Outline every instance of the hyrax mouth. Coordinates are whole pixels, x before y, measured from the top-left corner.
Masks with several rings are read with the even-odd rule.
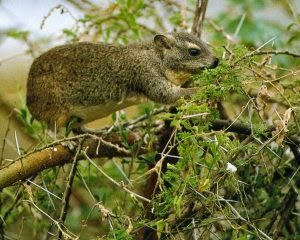
[[[213,63],[206,68],[211,69],[213,69],[217,67],[219,63],[219,59],[215,57]]]
[[[204,66],[203,66],[199,69],[202,71],[206,69],[212,69],[216,68],[219,64],[219,59],[215,57],[214,57],[213,61],[210,65]]]

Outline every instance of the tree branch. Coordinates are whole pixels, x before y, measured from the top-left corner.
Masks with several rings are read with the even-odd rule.
[[[67,183],[63,197],[62,202],[62,206],[60,216],[58,222],[61,226],[62,227],[65,221],[67,214],[69,206],[69,202],[72,190],[72,186],[74,181],[74,178],[76,174],[78,162],[78,157],[81,151],[82,147],[82,139],[80,139],[79,142],[79,144],[77,148],[69,175]],[[58,230],[58,238],[59,240],[62,239],[62,234],[64,233],[60,230],[62,229],[60,227]]]
[[[211,129],[216,130],[224,130],[230,132],[239,133],[237,134],[251,135],[252,133],[251,127],[245,124],[239,123],[234,123],[230,122],[232,121],[219,119],[214,121],[211,126]],[[297,160],[299,165],[300,165],[300,136],[290,135],[288,134],[286,137],[285,142],[290,148],[292,151],[296,160]],[[271,133],[276,129],[274,127],[270,127],[267,131],[267,135],[262,137],[271,137]]]
[[[203,25],[206,12],[208,1],[209,0],[201,0],[201,2],[200,4],[200,0],[197,0],[195,10],[193,22],[191,33],[192,31],[192,35],[193,34],[200,38],[203,30]]]
[[[27,155],[24,157],[17,160],[11,164],[0,169],[0,190],[13,184],[21,180],[24,180],[46,169],[51,168],[56,166],[60,166],[73,161],[74,152],[72,152],[69,148],[64,146],[60,143],[59,143],[51,147],[37,151]],[[106,157],[111,158],[116,156],[121,157],[126,157],[130,156],[130,152],[119,151],[119,149],[122,141],[120,136],[115,135],[117,134],[113,134],[103,139],[110,144],[106,144],[97,139],[90,137],[84,140],[82,144],[82,148],[86,150],[88,156],[92,158],[97,157]],[[132,134],[127,134],[127,140],[128,144],[133,144],[139,140],[136,135]],[[141,148],[138,151],[139,154],[145,152],[145,149]],[[78,160],[84,159],[84,155],[79,155]]]
[[[68,147],[64,147],[60,142],[55,145],[26,155],[7,166],[0,169],[0,190],[13,184],[21,180],[24,180],[46,169],[72,162],[75,153],[71,151]],[[109,158],[116,157],[127,157],[131,156],[131,152],[121,147],[122,141],[121,137],[114,133],[102,138],[88,134],[78,136],[77,142],[79,138],[85,137],[82,144],[82,149],[86,149],[86,153],[89,158],[100,157],[105,157]],[[251,127],[247,125],[239,123],[233,123],[227,120],[215,120],[211,125],[211,130],[225,130],[239,134],[250,135],[252,134]],[[287,135],[285,143],[291,147],[296,159],[300,159],[300,136],[291,136]],[[133,132],[134,133],[127,133],[126,139],[128,144],[131,145],[141,140],[137,134]],[[147,148],[140,147],[135,154],[139,155],[147,152]],[[79,155],[78,160],[86,159],[83,155]],[[271,132],[275,129],[269,128],[267,134],[271,135]],[[153,144],[155,149],[159,142],[159,140]]]
[[[278,55],[288,55],[293,57],[298,58],[300,57],[300,54],[296,53],[294,53],[287,51],[270,50],[269,50],[265,50],[267,51],[261,51],[253,52],[253,53],[246,56],[247,57],[249,57],[255,55],[263,55],[267,54]]]

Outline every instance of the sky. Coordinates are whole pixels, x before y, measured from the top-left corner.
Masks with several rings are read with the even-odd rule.
[[[79,16],[79,12],[69,4],[63,1],[55,0],[48,1],[46,0],[2,0],[0,6],[0,28],[13,27],[19,27],[30,30],[34,32],[38,32],[52,34],[59,30],[72,25],[75,21],[67,14],[63,15],[57,10],[52,13],[50,18],[48,18],[44,29],[40,30],[40,24],[43,18],[48,14],[50,9],[57,5],[62,4],[68,8],[75,15]]]
[[[49,12],[52,8],[60,4],[62,4],[68,8],[76,17],[80,17],[80,13],[74,8],[70,5],[63,1],[55,0],[2,0],[0,6],[0,30],[9,28],[13,27],[17,27],[20,29],[28,30],[32,32],[34,36],[51,36],[56,35],[61,32],[62,29],[70,27],[75,23],[72,17],[67,14],[60,14],[60,10],[56,10],[51,13],[51,17],[47,18],[46,22],[42,30],[40,27],[43,19]],[[20,52],[24,51],[25,47],[18,41],[11,39],[7,39],[3,42],[1,42],[0,49],[0,59],[7,57],[12,54],[16,54]]]
[[[54,36],[59,34],[64,29],[73,26],[74,20],[66,13],[62,15],[59,10],[56,10],[51,13],[51,17],[47,18],[45,26],[41,29],[39,28],[44,17],[47,16],[50,10],[57,5],[62,4],[67,7],[76,18],[80,17],[80,12],[65,1],[61,0],[0,0],[0,30],[12,27],[17,27],[20,29],[29,30],[35,36],[41,37],[44,36]],[[25,51],[25,45],[23,45],[18,41],[10,39],[6,39],[4,42],[0,42],[0,60],[8,57],[13,54],[17,54],[16,49],[20,52]],[[223,8],[225,0],[211,0],[212,4],[208,5],[207,16],[211,15]],[[114,0],[93,0],[98,3],[102,3],[104,7],[110,2]],[[212,3],[217,1],[221,4],[214,4]]]

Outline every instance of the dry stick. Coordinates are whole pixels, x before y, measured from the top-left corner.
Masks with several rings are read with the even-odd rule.
[[[65,232],[63,228],[62,230],[60,223],[59,225],[59,222],[54,219],[47,213],[36,205],[32,200],[23,200],[23,202],[26,202],[31,204],[41,213],[48,218],[62,231],[65,238],[65,239],[78,240],[78,237],[67,229],[66,230]]]
[[[275,240],[279,239],[279,236],[282,232],[282,230],[287,221],[289,216],[291,212],[295,207],[295,203],[296,205],[298,195],[293,188],[292,186],[289,191],[286,195],[285,199],[279,214],[280,214],[280,218],[278,222],[277,223],[273,225],[273,239]],[[278,214],[274,214],[277,216],[278,218]]]
[[[232,43],[236,44],[237,43],[234,37],[232,36],[224,30],[224,28],[216,24],[212,19],[208,18],[207,20],[209,25],[211,25],[214,30],[221,33],[225,38],[226,39]]]
[[[200,17],[200,7],[199,9],[200,0],[197,0],[195,10],[193,22],[192,29],[192,33],[195,34],[197,33],[197,24]]]
[[[80,152],[81,152],[82,144],[83,139],[80,139],[80,140],[72,165],[69,175],[66,188],[63,196],[62,205],[60,216],[58,222],[61,226],[61,228],[58,229],[58,235],[57,239],[62,239],[62,233],[61,229],[62,227],[66,218],[68,209],[69,207],[69,202],[71,194],[72,187],[75,175],[76,175],[78,161]]]
[[[131,195],[135,196],[135,197],[147,202],[151,202],[152,201],[134,192],[129,189],[122,183],[120,183],[115,180],[107,174],[97,165],[95,163],[86,153],[84,150],[83,154],[88,161],[101,173],[110,181],[117,186],[121,188],[127,192]]]
[[[244,13],[241,18],[235,30],[233,37],[236,42],[235,45],[237,42],[237,37],[243,24],[246,17],[246,13]],[[229,58],[229,62],[231,60],[234,55],[230,54]],[[230,44],[230,43],[229,41],[226,45],[226,48],[229,48]],[[222,59],[225,59],[225,52],[223,52],[222,57]]]
[[[128,121],[121,124],[119,125],[123,128],[126,128],[131,130],[135,128],[136,128],[137,123],[146,120],[149,116],[149,114],[144,114],[134,119],[128,120]],[[154,116],[162,112],[164,112],[168,111],[169,107],[165,106],[162,107],[153,109],[152,113],[151,111],[151,116]],[[116,126],[106,126],[95,133],[97,134],[103,134],[107,132],[107,131],[109,132],[113,129],[111,128]]]
[[[19,201],[23,195],[23,193],[20,188],[19,188],[15,195],[14,196],[14,200],[10,207],[6,210],[0,219],[0,237],[2,233],[3,234],[4,229],[3,228],[4,224],[5,226],[5,221],[6,219],[9,215],[14,209],[19,202]]]
[[[288,103],[283,102],[274,97],[270,97],[268,100],[268,103],[276,103],[284,107],[288,108],[291,106],[289,105],[288,104]],[[259,93],[250,93],[248,94],[250,98],[255,99],[257,98],[258,94]]]
[[[287,223],[289,215],[295,206],[297,199],[298,195],[295,191],[293,187],[290,187],[289,191],[286,193],[279,210],[274,212],[273,216],[269,219],[269,223],[265,228],[266,232],[271,235],[273,231],[273,238],[274,240],[278,238],[278,236],[281,232],[284,225],[285,224]],[[269,213],[265,213],[260,217],[263,218]],[[275,220],[278,219],[277,221]]]
[[[150,116],[147,114],[143,114],[145,115],[142,115],[134,119],[130,120],[129,121],[124,123],[123,125],[122,123],[122,127],[129,127],[148,118]],[[168,110],[168,107],[164,106],[163,107],[157,108],[154,109],[151,114],[153,116],[159,114],[159,113],[164,112]]]
[[[161,157],[159,161],[158,160],[154,168],[157,173],[157,180],[155,186],[153,190],[153,194],[155,193],[158,186],[159,186],[159,182],[161,177],[163,163],[165,159],[172,150],[175,147],[168,144],[171,144],[171,140],[173,140],[174,136],[176,136],[177,131],[176,129],[172,131],[171,135],[164,148],[161,154],[160,153]],[[169,148],[169,149],[166,148],[170,147]],[[153,169],[149,170],[150,171]]]
[[[92,192],[87,183],[81,174],[79,170],[77,173],[77,174],[81,181],[84,186],[92,199],[93,199],[94,202],[98,202],[97,201],[94,196]]]
[[[300,57],[300,54],[296,53],[294,53],[287,51],[270,50],[264,50],[266,51],[262,51],[252,52],[252,53],[245,56],[246,57],[248,57],[256,55],[264,55],[268,54],[277,55],[288,55],[293,57],[298,58]]]
[[[260,52],[260,48],[261,49],[268,44],[276,39],[277,38],[276,36],[269,39],[269,40],[265,42],[261,45],[251,52],[246,54],[243,56],[239,58],[230,65],[233,66],[234,66],[239,62],[248,57],[255,55],[255,53]]]
[[[299,70],[293,71],[289,73],[276,78],[272,80],[269,81],[272,82],[278,81],[282,79],[291,76],[289,75],[294,75],[295,76],[300,73],[300,68]]]
[[[1,153],[0,163],[0,167],[1,167],[4,157],[4,151],[6,143],[6,140],[10,129],[9,126],[10,128],[11,117],[13,113],[13,112],[12,110],[8,117],[8,122],[7,126],[3,140],[2,148]]]
[[[275,89],[276,89],[279,94],[286,102],[289,106],[290,108],[295,109],[291,104],[287,97],[279,90],[277,86],[273,84],[273,82],[268,79],[260,73],[256,71],[252,68],[249,68],[245,66],[245,68],[251,71],[256,74],[263,79],[264,82],[268,83]],[[292,114],[297,128],[300,133],[300,125],[297,119],[297,115],[296,117],[295,111],[292,111]]]
[[[40,25],[40,29],[43,29],[44,26],[46,21],[51,15],[55,10],[61,10],[61,14],[63,14],[65,12],[69,14],[73,20],[77,23],[78,21],[75,16],[70,12],[72,11],[68,11],[70,10],[62,4],[59,4],[57,5],[50,9],[50,10],[46,16],[45,15]]]
[[[270,240],[271,240],[273,239],[266,234],[266,233],[259,229],[251,222],[246,219],[240,215],[240,213],[232,206],[233,205],[228,202],[230,201],[226,201],[224,198],[226,204],[229,206],[233,214],[239,219],[245,222],[252,228],[256,231],[258,232],[267,239]],[[221,199],[223,199],[222,196]]]
[[[157,188],[158,188],[162,170],[163,163],[166,157],[172,156],[168,154],[172,151],[173,147],[174,149],[174,144],[173,146],[169,145],[171,144],[171,140],[173,140],[174,136],[177,132],[176,130],[173,130],[171,135],[163,149],[161,153],[157,153],[162,156],[161,157],[156,163],[155,166],[142,175],[133,180],[135,181],[135,182],[140,179],[144,178],[144,177],[152,174],[155,173],[157,174],[157,177],[155,185],[153,190],[152,193],[153,194],[155,193]],[[170,147],[169,148],[169,149],[166,148]],[[178,158],[180,158],[179,156]]]
[[[200,38],[202,33],[204,20],[206,12],[208,1],[209,0],[201,0],[201,4],[200,5],[200,0],[197,0],[195,10],[194,17],[193,21],[192,30],[191,30],[193,34]]]
[[[89,134],[94,136],[101,135],[106,135],[112,131],[116,125],[107,125],[99,129],[91,130],[87,128],[84,128],[84,130],[85,134]],[[120,124],[120,125],[122,128],[126,128],[131,130],[137,127],[137,123],[146,120],[149,116],[149,114],[145,114],[133,119],[131,119],[125,122]],[[162,112],[164,112],[168,111],[169,107],[165,106],[162,107],[153,109],[152,113],[151,111],[151,116],[154,116]],[[84,135],[83,133],[82,136]],[[70,139],[65,139],[68,140]]]

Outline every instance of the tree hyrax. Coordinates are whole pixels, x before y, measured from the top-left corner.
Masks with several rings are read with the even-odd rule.
[[[211,53],[206,44],[191,34],[181,32],[162,35],[156,35],[153,40],[125,46],[119,46],[97,43],[82,42],[64,45],[51,49],[35,59],[30,69],[27,86],[27,105],[34,118],[45,121],[51,129],[55,124],[59,127],[65,126],[71,117],[78,117],[83,124],[110,114],[125,107],[136,104],[148,99],[158,103],[168,104],[173,103],[181,97],[195,93],[196,88],[181,88],[180,86],[190,79],[193,74],[199,73],[206,68],[215,68],[218,64],[218,59]]]

